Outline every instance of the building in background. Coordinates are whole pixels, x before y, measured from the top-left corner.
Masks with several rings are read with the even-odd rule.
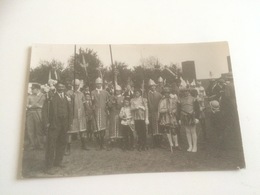
[[[187,79],[190,83],[194,80],[198,80],[196,79],[196,75],[195,62],[193,61],[185,61],[183,62],[182,63],[182,76],[185,81],[187,81]]]

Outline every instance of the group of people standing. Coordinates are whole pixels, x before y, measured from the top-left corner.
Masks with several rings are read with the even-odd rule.
[[[103,82],[101,78],[97,78],[95,82],[96,88],[90,92],[88,87],[81,86],[81,82],[76,78],[71,85],[67,86],[61,82],[49,82],[48,87],[43,88],[38,84],[32,84],[32,94],[28,96],[27,111],[27,132],[30,150],[46,148],[46,168],[48,170],[54,166],[62,166],[62,160],[64,155],[70,155],[71,151],[71,144],[75,136],[80,139],[82,150],[89,150],[87,146],[87,141],[95,137],[97,145],[97,150],[110,150],[118,144],[124,150],[135,150],[142,151],[152,147],[165,147],[165,140],[167,140],[171,151],[176,150],[182,150],[179,143],[181,136],[181,128],[185,129],[188,145],[186,149],[189,152],[197,152],[197,139],[196,124],[200,123],[203,135],[203,141],[207,139],[205,120],[205,103],[206,93],[200,82],[197,82],[197,86],[193,87],[163,84],[163,79],[160,77],[157,85],[151,78],[148,84],[149,90],[137,88],[133,89],[131,85],[127,86],[125,91],[117,84],[113,90],[103,89]],[[152,138],[152,144],[147,142],[148,137]],[[44,135],[46,139],[44,142]]]

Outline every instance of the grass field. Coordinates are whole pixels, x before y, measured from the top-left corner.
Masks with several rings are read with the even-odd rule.
[[[136,150],[132,151],[123,151],[118,148],[114,148],[110,151],[103,150],[97,152],[95,142],[90,142],[88,143],[90,150],[86,151],[80,149],[80,144],[79,140],[76,140],[72,143],[71,156],[64,156],[63,163],[65,167],[63,168],[57,168],[56,175],[49,175],[44,172],[44,150],[24,151],[22,166],[22,177],[25,178],[73,176],[100,175],[134,173],[163,172],[190,171],[205,171],[228,170],[234,170],[246,167],[245,166],[242,145],[238,123],[237,122],[234,128],[226,130],[225,141],[225,150],[220,151],[216,149],[216,145],[215,135],[210,128],[206,128],[209,138],[206,144],[201,142],[200,126],[197,127],[198,137],[198,153],[192,153],[186,152],[187,146],[186,136],[183,130],[181,132],[182,144],[181,142],[182,151],[174,151],[171,153],[168,147],[166,149],[156,148],[140,152]],[[166,140],[164,145],[168,146]]]

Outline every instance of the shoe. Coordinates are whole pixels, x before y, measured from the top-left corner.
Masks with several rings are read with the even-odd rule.
[[[175,149],[179,151],[183,151],[182,150],[180,146],[176,146]]]
[[[44,146],[39,146],[38,145],[37,150],[44,150]]]
[[[138,146],[137,149],[140,153],[141,150],[141,146]]]
[[[101,147],[97,147],[96,150],[97,151],[101,151],[103,149]]]
[[[31,151],[35,150],[36,149],[32,146],[31,146],[26,150]]]
[[[194,148],[190,151],[193,152],[197,152],[197,148]]]
[[[64,155],[69,156],[71,152],[70,148],[70,144],[66,144],[68,145],[66,146]]]
[[[187,149],[188,152],[191,152],[192,150],[191,146],[190,148]]]
[[[65,168],[66,166],[61,163],[54,163],[54,165],[52,166],[60,168]]]
[[[164,145],[160,145],[159,149],[160,148],[162,149],[166,149],[168,148]]]
[[[82,146],[81,149],[87,151],[91,150],[85,146]]]
[[[69,156],[70,154],[70,150],[66,150],[64,154],[65,156]]]
[[[111,147],[110,147],[103,148],[107,151],[111,151],[113,149]]]
[[[59,171],[57,169],[53,167],[54,168],[49,168],[43,172],[46,174],[50,175],[54,175]]]

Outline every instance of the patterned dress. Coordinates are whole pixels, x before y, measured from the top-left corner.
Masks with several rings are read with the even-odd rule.
[[[158,110],[159,112],[159,123],[165,128],[163,129],[169,131],[169,130],[173,131],[174,134],[176,132],[174,131],[177,127],[178,124],[177,123],[176,117],[177,109],[177,103],[176,99],[172,98],[169,98],[165,97],[160,101]],[[170,133],[168,132],[167,132],[165,133]]]
[[[110,96],[108,92],[104,90],[100,90],[96,89],[91,92],[92,101],[94,109],[94,117],[93,115],[94,121],[94,132],[103,131],[101,130],[106,130],[107,126],[107,114],[108,116],[107,109],[107,105]]]
[[[118,96],[113,96],[111,97],[109,103],[110,109],[110,113],[109,120],[110,118],[109,129],[109,137],[112,138],[122,138],[122,134],[120,126],[120,119],[119,114],[122,107],[123,106],[124,96],[120,95]]]
[[[70,96],[72,97],[72,101],[73,117],[72,128],[67,132],[69,133],[73,133],[82,132],[86,131],[86,116],[85,109],[84,105],[86,100],[84,95],[83,93],[79,91],[75,91],[74,96]]]

